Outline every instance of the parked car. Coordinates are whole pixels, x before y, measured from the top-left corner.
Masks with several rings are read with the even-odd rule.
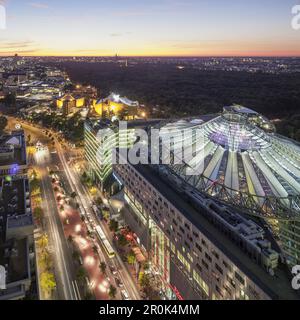
[[[122,290],[121,293],[121,297],[122,295],[123,300],[130,300],[129,296],[126,290]]]
[[[115,280],[116,284],[119,288],[123,288],[124,286],[123,282],[118,278],[116,276]]]
[[[117,272],[116,268],[112,265],[109,266],[111,272],[112,272],[113,275],[116,275],[117,273]]]

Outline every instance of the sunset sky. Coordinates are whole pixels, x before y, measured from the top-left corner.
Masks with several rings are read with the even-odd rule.
[[[32,0],[7,0],[2,2],[6,8],[7,20],[7,28],[0,31],[0,55],[10,55],[16,53],[23,55],[113,55],[117,53],[121,55],[148,56],[158,55],[195,56],[219,56],[244,55],[248,56],[279,55],[287,55],[300,56],[300,30],[296,31],[291,28],[292,8],[295,4],[300,4],[300,0],[114,0],[46,0],[41,2]]]

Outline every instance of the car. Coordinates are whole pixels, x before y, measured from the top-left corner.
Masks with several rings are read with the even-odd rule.
[[[123,300],[130,300],[129,296],[126,290],[122,290],[121,293],[121,297],[122,295]]]
[[[116,268],[112,265],[110,265],[109,268],[113,275],[116,275],[117,273],[117,272]]]
[[[123,282],[118,278],[116,276],[115,280],[116,284],[119,288],[123,288],[124,286]]]

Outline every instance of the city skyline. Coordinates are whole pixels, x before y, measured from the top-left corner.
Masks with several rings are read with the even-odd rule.
[[[123,316],[199,316],[205,301],[263,301],[300,300],[300,0],[68,0],[0,0],[0,301],[74,301],[72,312],[78,317],[76,301],[94,301],[95,308],[84,308],[83,320],[91,310],[94,315]]]
[[[144,2],[134,0],[116,1],[97,1],[91,0],[88,7],[80,1],[73,1],[71,7],[69,3],[62,3],[56,0],[35,2],[7,0],[2,2],[6,8],[7,24],[6,30],[0,30],[0,55],[4,56],[16,53],[26,56],[110,56],[117,53],[123,56],[300,56],[300,31],[293,30],[291,24],[292,16],[292,7],[296,5],[295,0],[281,1],[272,1],[268,0],[247,2],[230,0],[225,2],[220,0],[208,1],[199,1],[191,0],[187,1],[171,0]]]

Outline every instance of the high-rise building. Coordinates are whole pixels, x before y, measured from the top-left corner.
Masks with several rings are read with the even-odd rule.
[[[128,206],[124,213],[124,219],[137,236],[137,240],[150,255],[153,271],[161,277],[162,289],[170,299],[175,296],[180,299],[293,299],[299,298],[292,289],[290,266],[298,263],[297,218],[299,211],[299,147],[293,142],[276,135],[273,125],[265,118],[252,110],[240,106],[226,107],[222,115],[209,118],[184,120],[160,126],[160,149],[165,151],[168,147],[171,154],[170,163],[157,165],[114,165],[114,172],[124,186],[125,199]],[[181,155],[187,130],[192,133],[192,143],[187,147],[195,153],[190,159],[180,163],[176,161]],[[175,133],[175,140],[170,144],[164,144],[165,138],[170,132]],[[193,132],[200,131],[201,142],[196,141]],[[187,170],[196,172],[187,174]]]
[[[132,128],[130,124],[123,130],[117,131],[117,126],[107,119],[102,119],[96,118],[94,119],[90,119],[85,122],[85,159],[87,164],[88,174],[93,181],[103,190],[105,189],[105,184],[111,176],[113,171],[113,155],[111,151],[114,147],[121,146],[125,148],[129,147],[133,144],[135,135],[134,136],[135,124]],[[115,133],[117,134],[110,134]]]
[[[279,257],[279,253],[261,224],[255,222],[236,210],[199,193],[186,184],[175,181],[164,172],[146,165],[117,165],[114,172],[123,183],[127,208],[124,212],[125,221],[137,236],[137,242],[149,253],[151,265],[151,271],[158,276],[161,291],[170,299],[251,299],[255,300],[266,299],[295,299],[299,298],[292,289],[289,274],[281,263]]]
[[[160,277],[158,283],[168,299],[299,299],[291,285],[291,272],[289,267],[299,262],[298,245],[297,217],[299,213],[299,171],[300,166],[299,147],[293,142],[277,135],[272,124],[264,117],[252,110],[239,106],[226,107],[221,115],[173,122],[168,124],[163,122],[155,127],[160,130],[159,146],[149,149],[147,156],[151,159],[151,153],[155,148],[170,152],[170,162],[165,164],[160,156],[160,164],[138,165],[129,164],[110,164],[109,171],[113,172],[118,182],[124,189],[125,208],[122,213],[124,220],[137,236],[137,243],[149,254],[152,272]],[[120,150],[129,149],[132,145],[119,145],[117,140],[114,144],[108,143],[104,154],[108,155],[110,148],[118,146]],[[194,155],[181,162],[176,161],[182,156],[183,145],[188,145],[187,153]],[[155,124],[144,122],[144,127],[149,129]],[[171,131],[174,137],[170,140],[164,139]],[[99,158],[102,165],[107,165],[104,159]],[[91,156],[90,160],[95,159],[96,150]],[[200,133],[200,141],[195,132]],[[111,125],[103,125],[107,129]]]
[[[32,276],[35,271],[35,252],[33,238],[34,229],[30,198],[29,182],[27,178],[27,168],[26,149],[24,132],[17,131],[2,137],[0,151],[0,168],[1,172],[0,181],[0,265],[5,268],[6,278],[5,289],[0,290],[0,300],[14,300],[24,298],[30,288]]]

